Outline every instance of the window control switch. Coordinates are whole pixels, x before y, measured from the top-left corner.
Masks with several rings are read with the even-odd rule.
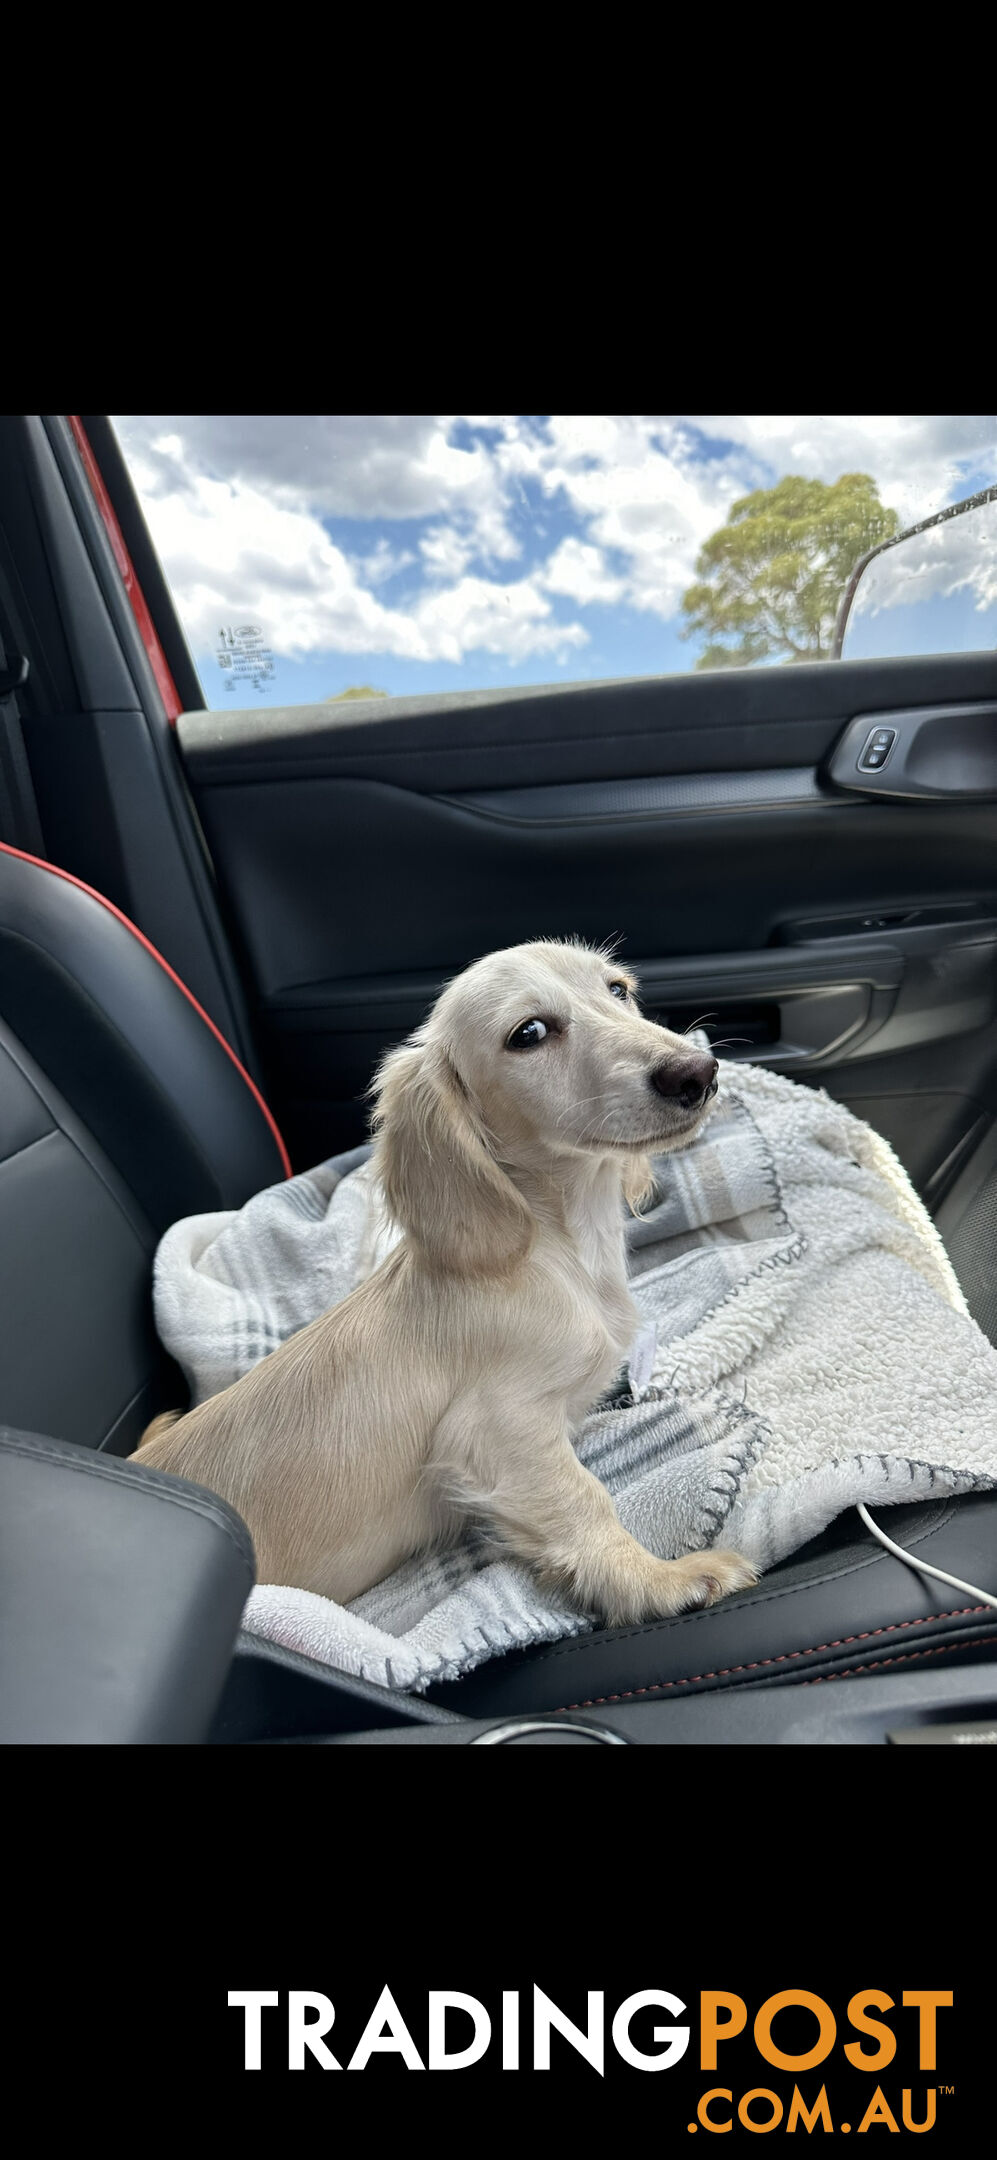
[[[883,727],[871,731],[866,740],[858,760],[858,770],[863,771],[875,771],[881,769],[888,759],[896,739],[897,732],[895,728]]]

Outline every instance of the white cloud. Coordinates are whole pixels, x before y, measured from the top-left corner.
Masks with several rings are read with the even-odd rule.
[[[382,584],[416,561],[416,555],[410,550],[400,550],[393,548],[386,538],[382,536],[371,553],[355,558],[355,568],[367,583],[373,585]]]
[[[445,580],[459,578],[467,567],[474,554],[473,544],[452,526],[439,526],[430,529],[418,543],[427,575]]]
[[[556,549],[539,575],[539,581],[550,591],[567,596],[582,605],[598,602],[609,604],[620,601],[626,591],[625,581],[607,570],[604,556],[599,549],[568,537]]]
[[[428,590],[406,609],[386,606],[360,581],[359,568],[329,538],[319,519],[306,510],[281,504],[256,487],[187,474],[185,486],[163,493],[154,470],[133,453],[133,468],[154,540],[177,594],[187,635],[198,651],[214,647],[220,627],[236,619],[261,626],[272,649],[291,658],[322,651],[380,653],[416,660],[460,661],[467,651],[480,650],[517,660],[538,652],[558,653],[587,642],[588,634],[580,623],[558,624],[547,598],[526,578],[508,584],[465,575],[444,591]],[[152,451],[160,460],[173,456],[158,437]],[[379,571],[386,559],[374,551]]]
[[[563,493],[585,527],[588,537],[602,548],[613,550],[625,563],[625,596],[630,605],[668,619],[677,614],[683,592],[693,577],[696,555],[706,537],[725,520],[730,503],[745,490],[744,475],[727,464],[697,461],[677,424],[644,418],[569,418],[552,418],[549,431],[550,455],[541,463],[541,482],[549,494]]]
[[[904,523],[915,523],[969,491],[964,478],[966,472],[997,480],[997,419],[993,416],[697,416],[695,423],[709,435],[734,441],[782,473],[801,472],[830,482],[849,471],[868,471],[876,479],[883,500],[898,511]]]
[[[452,422],[448,416],[212,416],[122,417],[114,421],[130,461],[152,451],[162,484],[177,485],[176,452],[161,463],[165,443],[176,444],[190,467],[209,476],[262,489],[285,507],[311,510],[328,517],[392,520],[459,514],[475,532],[482,552],[512,560],[519,547],[504,523],[504,485],[486,446],[459,447],[448,440]]]
[[[466,649],[480,649],[514,659],[524,658],[535,652],[559,652],[586,644],[590,636],[582,625],[557,623],[548,602],[529,578],[504,586],[475,577],[464,577],[457,585],[417,604],[413,617],[433,649],[432,656],[458,661]]]

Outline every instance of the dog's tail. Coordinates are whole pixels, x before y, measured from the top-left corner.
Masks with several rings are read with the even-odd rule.
[[[157,1416],[144,1431],[137,1452],[159,1439],[185,1414],[178,1410],[169,1410]]]

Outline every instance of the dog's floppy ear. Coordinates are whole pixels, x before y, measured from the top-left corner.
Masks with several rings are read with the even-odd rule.
[[[383,1059],[373,1085],[376,1107],[371,1126],[378,1135],[374,1166],[392,1216],[435,1266],[459,1274],[502,1274],[524,1256],[533,1240],[534,1222],[526,1203],[492,1155],[455,1068],[443,1047],[425,1044],[418,1036]]]

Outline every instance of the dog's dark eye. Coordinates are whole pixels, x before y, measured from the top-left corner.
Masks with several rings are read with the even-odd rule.
[[[510,1050],[523,1050],[533,1048],[543,1041],[549,1032],[546,1023],[538,1018],[531,1018],[517,1027],[507,1039],[506,1048]]]
[[[609,983],[608,986],[610,993],[622,1001],[626,1001],[630,995],[628,986],[624,981],[617,980]]]

